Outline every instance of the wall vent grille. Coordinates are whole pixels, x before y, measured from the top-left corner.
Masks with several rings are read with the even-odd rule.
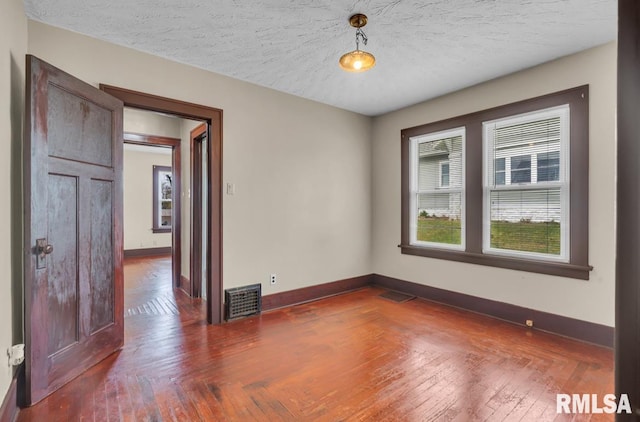
[[[229,320],[241,317],[260,313],[262,304],[261,291],[261,283],[252,285],[228,289],[225,290],[225,308],[226,320]]]

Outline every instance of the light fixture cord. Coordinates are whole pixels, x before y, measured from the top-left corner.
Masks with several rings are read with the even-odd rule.
[[[356,35],[356,50],[359,50],[359,43],[361,38],[363,43],[366,47],[368,40],[368,39],[364,32],[363,32],[361,28],[357,28]]]

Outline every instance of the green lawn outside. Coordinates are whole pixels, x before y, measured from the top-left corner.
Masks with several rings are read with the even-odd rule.
[[[495,248],[531,252],[560,255],[560,224],[556,222],[537,223],[533,222],[518,222],[492,221],[491,228],[491,246]],[[449,244],[460,244],[460,221],[446,218],[430,217],[419,217],[418,222],[417,240]]]
[[[516,222],[492,221],[491,228],[491,246],[496,248],[559,255],[560,253],[560,224],[556,222],[537,223],[531,222]]]
[[[451,220],[447,218],[431,217],[418,217],[418,227],[417,240],[422,241],[450,244],[460,244],[461,231],[460,228],[460,220]]]

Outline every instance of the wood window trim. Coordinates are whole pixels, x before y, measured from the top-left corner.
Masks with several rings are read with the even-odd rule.
[[[158,190],[159,186],[158,175],[161,172],[169,172],[173,173],[171,166],[153,165],[153,191],[152,198],[153,204],[152,231],[155,235],[155,233],[171,233],[172,230],[171,227],[162,227],[158,225],[159,205],[160,199],[158,196]],[[173,184],[175,185],[175,181]]]
[[[401,238],[400,251],[404,254],[456,261],[496,267],[587,280],[593,267],[588,264],[588,209],[589,147],[589,86],[586,85],[538,97],[410,128],[401,130]],[[559,106],[567,103],[571,109],[570,128],[570,225],[570,255],[568,263],[484,254],[482,250],[483,230],[483,151],[482,122]],[[465,189],[466,211],[466,250],[462,251],[415,246],[410,244],[410,143],[410,138],[458,127],[465,127],[466,133]]]

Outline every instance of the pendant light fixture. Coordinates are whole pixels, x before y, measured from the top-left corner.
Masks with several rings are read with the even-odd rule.
[[[366,47],[368,40],[362,29],[367,23],[367,16],[363,14],[355,14],[348,19],[351,26],[357,28],[356,33],[356,50],[344,54],[339,60],[339,64],[342,69],[349,72],[363,72],[372,68],[375,64],[375,57],[369,53],[359,49],[360,40]]]

